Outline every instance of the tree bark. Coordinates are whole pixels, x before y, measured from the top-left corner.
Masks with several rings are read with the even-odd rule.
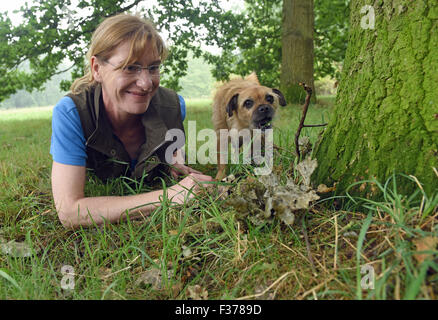
[[[299,86],[299,82],[303,82],[310,86],[314,93],[314,45],[313,41],[314,27],[314,9],[313,0],[283,0],[282,35],[282,61],[280,82],[282,91],[285,96],[288,103],[303,103],[305,99],[306,95],[305,91]],[[312,98],[316,102],[314,94]]]
[[[438,178],[433,169],[438,169],[438,2],[434,0],[408,0],[374,1],[375,27],[371,28],[363,8],[364,0],[351,0],[351,25],[349,42],[335,108],[328,126],[315,152],[319,165],[313,176],[313,182],[331,184],[338,180],[337,192],[341,193],[357,181],[375,178],[383,184],[396,172],[415,176],[423,185],[424,190],[429,193],[438,191]],[[352,188],[353,193],[374,197],[379,193],[375,185],[359,184]],[[410,194],[419,187],[413,182],[399,177],[399,192]]]

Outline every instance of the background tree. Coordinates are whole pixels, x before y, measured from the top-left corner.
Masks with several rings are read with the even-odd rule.
[[[282,53],[281,78],[281,89],[289,103],[303,103],[306,95],[299,84],[301,82],[306,83],[315,93],[314,80],[314,7],[313,0],[283,0],[282,35]],[[316,101],[315,94],[311,98]]]
[[[314,181],[329,183],[339,181],[338,191],[342,192],[351,184],[359,180],[375,178],[384,183],[395,171],[416,176],[423,184],[424,189],[429,192],[438,188],[438,179],[432,168],[438,168],[438,18],[438,2],[434,0],[383,2],[374,2],[370,16],[366,17],[366,10],[361,12],[365,2],[359,0],[351,0],[351,24],[349,42],[335,109],[328,127],[316,152],[319,164],[314,177]],[[401,191],[412,192],[416,185],[412,183],[399,186]],[[375,191],[372,187],[365,189],[358,186],[354,191],[371,194]],[[373,10],[375,14],[375,27],[371,24]]]
[[[240,18],[239,28],[235,29],[237,33],[230,37],[232,45],[222,51],[222,55],[210,57],[209,61],[215,66],[214,73],[215,78],[219,80],[227,80],[230,74],[234,73],[243,76],[255,70],[261,82],[267,86],[279,87],[282,62],[282,58],[286,61],[300,60],[293,56],[286,57],[282,54],[283,40],[290,40],[282,37],[282,16],[286,15],[285,23],[290,23],[292,19],[289,14],[284,13],[284,4],[289,5],[292,1],[274,0],[245,0],[245,7]],[[328,76],[339,78],[338,70],[345,56],[347,37],[349,10],[349,0],[333,0],[329,2],[324,0],[315,0],[314,11],[315,22],[314,27],[314,80]],[[290,50],[285,55],[294,54]],[[301,97],[302,90],[298,93]]]

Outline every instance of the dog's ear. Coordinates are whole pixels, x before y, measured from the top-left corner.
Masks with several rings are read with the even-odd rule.
[[[237,110],[238,104],[238,94],[235,94],[231,99],[228,104],[226,108],[226,110],[230,118],[233,114],[233,110]]]
[[[260,83],[258,78],[255,72],[255,71],[253,72],[249,75],[246,77],[245,78],[246,81],[248,81],[256,83],[258,85],[260,85]]]
[[[271,90],[279,97],[279,102],[281,106],[286,106],[287,104],[287,103],[284,96],[280,90],[274,88],[274,89]]]

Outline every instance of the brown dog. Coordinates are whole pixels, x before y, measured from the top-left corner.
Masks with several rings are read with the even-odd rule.
[[[220,162],[220,135],[219,131],[222,129],[237,129],[237,131],[244,129],[261,129],[262,131],[271,127],[271,123],[278,105],[286,106],[286,102],[282,93],[277,89],[270,88],[260,85],[256,74],[254,72],[245,78],[234,79],[226,83],[219,88],[216,93],[213,102],[213,110],[212,119],[217,138],[217,153],[218,172],[215,179],[219,181],[225,177],[226,173],[226,163]],[[240,140],[239,148],[242,143]]]

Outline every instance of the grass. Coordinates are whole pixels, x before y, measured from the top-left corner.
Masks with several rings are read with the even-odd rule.
[[[51,158],[49,154],[51,127],[51,109],[25,111],[0,111],[0,240],[23,242],[31,248],[32,254],[28,257],[15,257],[0,252],[0,299],[188,299],[194,297],[189,289],[196,284],[213,299],[436,299],[438,278],[437,251],[432,248],[426,250],[426,259],[422,261],[416,258],[417,249],[424,239],[437,237],[438,194],[430,195],[424,193],[420,186],[415,194],[403,196],[397,192],[397,185],[416,180],[411,176],[395,175],[385,182],[369,181],[382,191],[385,199],[381,202],[345,196],[340,208],[336,199],[323,199],[307,211],[305,223],[314,265],[310,262],[300,222],[288,227],[277,220],[258,226],[239,218],[234,210],[227,207],[212,194],[206,194],[185,206],[171,206],[166,202],[150,216],[142,219],[85,228],[74,231],[65,230],[59,222],[52,202],[50,180]],[[301,115],[300,106],[288,106],[280,110],[275,125],[275,142],[283,149],[275,158],[276,168],[287,176],[291,171],[293,137]],[[86,184],[86,194],[90,196],[130,194],[147,191],[148,187],[140,184],[128,187],[126,179],[120,178],[104,184],[91,178]],[[188,120],[196,120],[197,130],[211,127],[209,101],[187,101]],[[307,123],[321,123],[329,120],[332,98],[310,107]],[[364,270],[374,270],[374,288],[362,289],[367,275]],[[159,273],[171,275],[155,283],[148,283],[146,276]],[[308,135],[313,142],[317,139],[319,128],[306,128],[302,135]],[[211,175],[216,173],[213,165],[194,166]],[[60,286],[70,279],[74,280],[74,290],[65,290]],[[66,264],[74,268],[74,277],[61,272]],[[230,170],[246,174],[245,166],[233,165]]]

